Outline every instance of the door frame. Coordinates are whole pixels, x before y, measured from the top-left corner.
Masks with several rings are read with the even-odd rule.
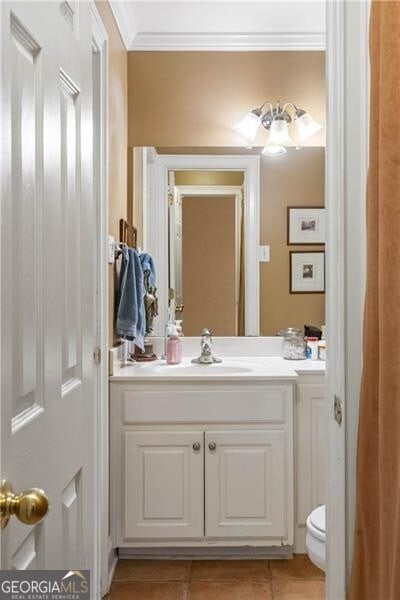
[[[326,2],[327,150],[326,163],[327,253],[327,334],[328,340],[327,385],[329,404],[329,487],[327,501],[327,529],[330,540],[327,548],[326,579],[326,596],[328,600],[344,600],[351,566],[355,507],[355,471],[358,418],[358,402],[361,376],[362,318],[366,271],[365,198],[368,155],[369,98],[368,40],[370,0],[355,3],[351,0]],[[148,222],[157,217],[158,206],[154,198],[149,207],[144,205],[144,246],[152,249],[158,261],[167,255],[167,240],[156,240],[149,230]],[[332,405],[335,394],[343,405],[343,423],[339,428],[332,416]],[[168,185],[163,168],[158,168],[158,184],[154,196]],[[166,305],[160,305],[160,313],[166,315]],[[254,45],[252,50],[266,50]],[[182,160],[183,156],[173,157]]]
[[[97,221],[96,225],[97,237],[96,251],[97,259],[96,287],[98,291],[97,300],[97,338],[94,343],[100,350],[100,363],[97,368],[95,409],[96,413],[95,455],[96,481],[95,497],[97,504],[94,508],[96,515],[96,562],[97,566],[96,591],[100,598],[108,592],[111,577],[116,563],[109,530],[109,418],[108,387],[109,301],[108,295],[109,283],[108,260],[108,209],[109,203],[108,180],[108,102],[109,68],[109,44],[107,32],[97,9],[93,1],[92,6],[92,50],[99,55],[98,114],[93,116],[93,123],[99,123],[100,127],[96,133],[99,146],[98,156],[93,156],[93,167],[94,181],[98,181],[97,195],[93,200],[98,203]]]
[[[366,236],[365,205],[368,161],[369,99],[369,65],[368,42],[370,1],[356,2],[345,0],[326,3],[327,15],[327,43],[326,48],[327,100],[326,200],[327,220],[327,336],[328,352],[327,373],[329,457],[328,471],[327,516],[326,599],[331,600],[345,600],[347,593],[352,559],[355,513],[356,454],[359,398],[362,369],[362,336],[365,281]],[[343,420],[340,426],[335,422],[333,408],[335,396],[341,404]]]
[[[245,293],[247,299],[245,309],[245,336],[258,336],[260,323],[259,310],[259,288],[260,284],[259,265],[260,219],[260,156],[256,155],[164,155],[160,154],[156,156],[154,172],[153,193],[143,199],[146,206],[146,218],[144,222],[144,238],[143,245],[152,255],[157,266],[158,276],[159,317],[153,335],[164,336],[164,331],[168,318],[168,305],[166,299],[168,295],[168,234],[165,226],[168,216],[167,198],[170,191],[168,184],[168,171],[198,170],[215,171],[243,171],[245,175],[244,180],[244,188],[245,206],[244,210],[245,228],[245,262],[246,266],[245,281]]]
[[[234,196],[235,200],[235,272],[237,279],[236,284],[235,309],[238,313],[240,291],[239,287],[240,273],[240,235],[242,215],[242,206],[243,192],[241,186],[225,185],[174,185],[174,200],[176,204],[176,222],[172,231],[170,221],[169,226],[169,234],[170,238],[169,243],[171,253],[175,247],[175,271],[172,280],[175,291],[174,298],[170,300],[172,312],[174,314],[177,296],[176,292],[177,288],[182,296],[182,282],[181,280],[179,288],[175,277],[177,270],[177,265],[179,265],[182,276],[182,237],[175,236],[175,240],[171,240],[172,234],[179,227],[178,223],[182,224],[182,196],[189,196],[203,197],[212,196]]]

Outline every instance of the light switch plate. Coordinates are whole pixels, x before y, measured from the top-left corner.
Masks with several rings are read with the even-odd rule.
[[[115,239],[112,235],[108,235],[108,264],[114,264],[115,262]]]
[[[269,262],[270,260],[270,246],[266,245],[263,245],[259,246],[259,261],[262,262]]]

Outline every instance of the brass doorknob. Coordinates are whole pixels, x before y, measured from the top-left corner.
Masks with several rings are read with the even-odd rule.
[[[19,494],[15,494],[11,485],[8,481],[3,481],[0,487],[0,525],[1,529],[5,528],[11,516],[14,515],[23,523],[29,525],[34,525],[43,519],[47,513],[49,508],[49,501],[43,490],[37,488],[33,488]]]

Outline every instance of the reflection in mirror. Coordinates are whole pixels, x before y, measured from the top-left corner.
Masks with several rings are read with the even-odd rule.
[[[240,260],[243,255],[243,233],[244,173],[240,171],[186,171],[169,171],[170,188],[174,190],[169,205],[169,281],[171,314],[182,321],[185,335],[192,336],[198,335],[205,326],[209,327],[214,335],[223,336],[244,335],[244,263]]]
[[[158,272],[160,313],[156,335],[162,335],[168,318],[181,320],[185,336],[198,336],[204,327],[209,327],[214,335],[223,336],[261,335],[274,336],[287,327],[303,328],[307,325],[322,326],[325,321],[324,264],[324,146],[300,148],[289,147],[283,156],[269,158],[261,154],[261,148],[245,149],[235,147],[223,148],[151,148],[134,150],[135,161],[142,160],[140,167],[134,165],[134,172],[141,172],[143,180],[134,202],[146,216],[143,223],[146,249],[156,255]],[[313,224],[313,231],[290,231],[298,221]],[[239,161],[254,161],[258,168],[239,168]],[[296,269],[296,265],[304,262],[307,269]]]

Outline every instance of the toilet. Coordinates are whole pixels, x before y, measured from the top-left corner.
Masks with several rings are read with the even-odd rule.
[[[325,505],[318,507],[311,512],[307,519],[306,526],[307,526],[306,543],[307,552],[310,559],[314,564],[322,570],[325,571],[325,558],[326,554],[325,545],[326,540],[325,523]]]

